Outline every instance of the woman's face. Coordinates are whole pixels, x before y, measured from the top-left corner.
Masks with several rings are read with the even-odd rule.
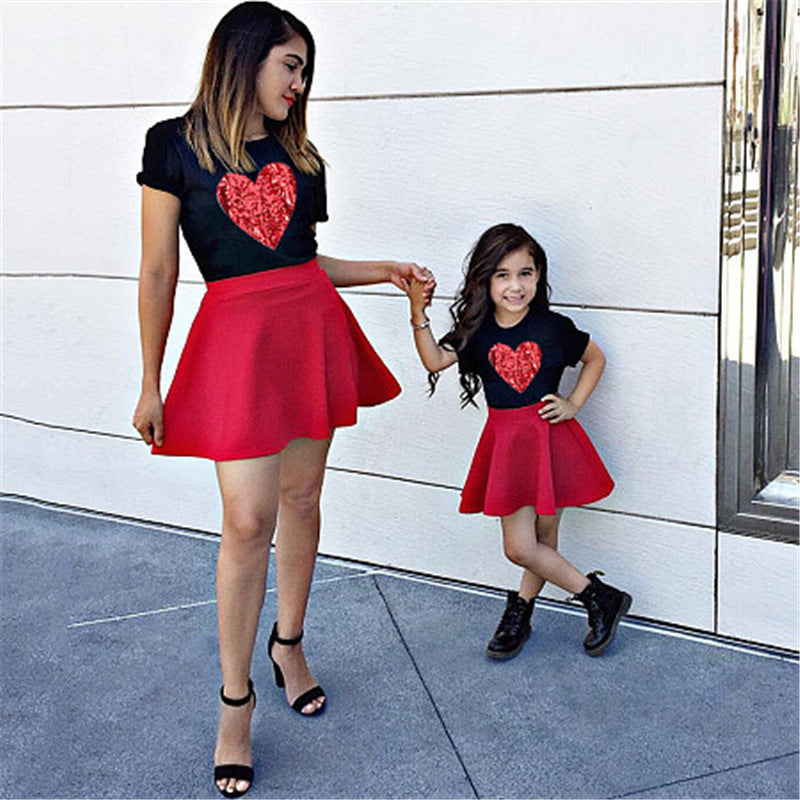
[[[305,84],[303,73],[307,63],[307,47],[303,37],[295,36],[284,44],[274,46],[259,67],[256,79],[256,97],[257,111],[274,121],[282,121],[287,118],[291,107],[302,94]]]

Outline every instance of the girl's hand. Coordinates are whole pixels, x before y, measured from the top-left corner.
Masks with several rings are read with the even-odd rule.
[[[406,292],[410,300],[411,320],[414,343],[423,366],[431,373],[437,373],[456,363],[458,359],[457,353],[453,350],[442,346],[437,342],[425,311],[426,306],[430,304],[429,289],[435,282],[432,278],[427,281],[412,278],[409,282]]]
[[[577,414],[579,410],[577,405],[567,398],[563,398],[555,394],[547,394],[542,399],[546,403],[538,412],[541,417],[552,424],[559,423],[574,418]]]
[[[133,426],[139,433],[141,437],[148,445],[152,445],[154,441],[159,446],[163,445],[163,404],[158,391],[148,391],[142,390],[132,421]]]
[[[407,263],[399,262],[393,262],[389,276],[392,283],[408,295],[412,281],[417,281],[425,284],[425,306],[430,305],[436,285],[436,280],[431,270],[420,266],[412,262]]]
[[[413,278],[409,283],[406,293],[409,297],[412,315],[424,316],[424,310],[430,303],[431,299],[427,283]]]

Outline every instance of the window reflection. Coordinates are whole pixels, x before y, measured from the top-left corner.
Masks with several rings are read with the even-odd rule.
[[[798,0],[729,0],[725,109],[726,133],[725,141],[722,257],[720,452],[720,524],[723,529],[798,541],[797,509],[800,505],[800,483],[798,479],[798,345],[800,321],[796,319],[798,285],[795,279],[798,224],[797,181],[798,149]]]

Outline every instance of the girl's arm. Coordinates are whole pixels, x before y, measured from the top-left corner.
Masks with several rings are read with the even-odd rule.
[[[427,284],[429,299],[432,294],[434,284],[432,272],[414,263],[408,263],[389,261],[354,261],[338,259],[320,254],[317,258],[319,265],[327,274],[333,284],[340,287],[374,284],[384,282],[390,282],[406,293],[413,278]]]
[[[554,394],[547,394],[542,399],[547,402],[539,411],[540,416],[553,424],[574,418],[592,393],[597,385],[604,370],[606,361],[604,354],[600,347],[590,340],[581,359],[582,365],[578,379],[574,388],[569,397],[563,398]]]
[[[138,304],[143,371],[142,376],[141,392],[133,418],[133,425],[148,444],[163,444],[163,406],[160,391],[160,377],[165,347],[173,313],[174,297],[178,274],[178,221],[180,213],[180,200],[171,194],[144,186],[142,193],[142,257],[140,271]]]
[[[425,308],[430,302],[426,293],[427,289],[426,284],[418,280],[411,280],[408,291],[411,308],[411,321],[414,332],[414,340],[416,348],[422,363],[429,372],[439,372],[457,362],[457,354],[453,351],[439,345],[434,336],[428,319],[425,313]]]

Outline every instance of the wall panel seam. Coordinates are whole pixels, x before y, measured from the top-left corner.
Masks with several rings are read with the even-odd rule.
[[[467,90],[428,92],[406,92],[318,96],[310,99],[310,103],[330,103],[422,99],[488,97],[520,96],[635,91],[646,91],[672,89],[717,88],[724,88],[724,80],[717,81],[694,81],[670,83],[632,84],[505,89]],[[39,110],[95,110],[188,107],[191,101],[137,102],[84,104],[39,103],[0,105],[0,111]]]
[[[141,440],[138,436],[113,433],[33,420],[18,415],[1,412],[0,418],[39,428],[55,431],[107,438],[140,444]],[[406,484],[423,487],[456,492],[461,490],[460,486],[445,484],[406,477],[336,466],[329,463],[326,467],[326,471],[336,473]],[[582,510],[599,513],[701,529],[716,532],[716,525],[699,522],[669,518],[660,516],[620,510],[587,507]]]
[[[554,308],[617,312],[670,315],[717,319],[720,311],[702,311],[698,310],[618,306],[570,302],[553,302],[550,307]],[[67,278],[87,280],[138,282],[138,276],[92,274],[84,273],[68,273],[28,272],[24,273],[8,272],[0,272],[0,279],[62,279]],[[367,291],[354,288],[338,288],[340,294],[352,297],[378,297],[405,301],[406,297],[395,292]],[[199,279],[179,279],[178,286],[205,286],[205,282]],[[437,295],[435,301],[454,303],[455,297],[451,295]]]
[[[5,419],[34,427],[42,428],[50,430],[61,431],[105,438],[110,438],[119,440],[137,442],[141,441],[140,437],[133,435],[128,435],[98,430],[93,430],[79,427],[47,422],[40,420],[36,420],[19,415],[4,412],[0,412],[0,419]]]

